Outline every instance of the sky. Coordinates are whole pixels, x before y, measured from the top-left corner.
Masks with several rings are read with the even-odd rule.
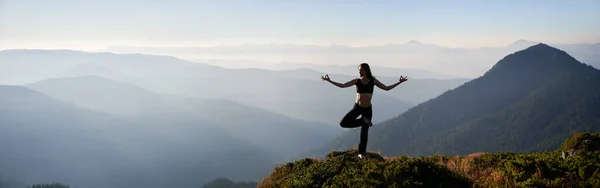
[[[15,0],[0,0],[0,49],[27,48],[51,49],[55,48],[87,50],[98,49],[114,45],[137,46],[198,46],[231,45],[253,43],[295,43],[299,44],[364,46],[406,42],[412,40],[452,47],[491,47],[504,46],[521,39],[551,43],[600,43],[600,0],[561,1],[553,0],[444,1],[378,0],[185,0],[55,0],[51,1]]]

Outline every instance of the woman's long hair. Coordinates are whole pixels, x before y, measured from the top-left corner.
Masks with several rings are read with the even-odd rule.
[[[375,78],[372,74],[370,67],[367,63],[361,63],[360,66],[363,67],[361,68],[365,70],[366,74],[369,79],[374,80]]]

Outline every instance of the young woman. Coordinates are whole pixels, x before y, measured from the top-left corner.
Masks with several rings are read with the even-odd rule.
[[[321,76],[321,79],[341,88],[347,88],[356,85],[356,92],[357,94],[354,106],[343,118],[340,123],[340,126],[344,128],[354,128],[361,127],[360,140],[358,150],[359,154],[358,157],[361,158],[366,154],[366,149],[368,134],[368,130],[372,125],[371,118],[372,120],[372,107],[371,102],[374,86],[376,86],[383,90],[388,91],[394,88],[398,85],[408,80],[407,77],[400,77],[399,81],[391,85],[387,86],[378,81],[372,74],[370,67],[367,63],[363,63],[358,66],[359,77],[342,84],[331,80],[328,75]],[[360,114],[361,118],[357,119]]]

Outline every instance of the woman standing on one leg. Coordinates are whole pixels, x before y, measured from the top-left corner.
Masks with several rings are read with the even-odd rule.
[[[374,86],[376,86],[383,90],[389,91],[407,80],[407,77],[403,77],[401,76],[398,82],[389,86],[383,84],[373,77],[369,66],[366,62],[359,65],[358,70],[360,78],[356,78],[342,84],[334,81],[331,81],[328,75],[321,76],[321,80],[327,81],[336,86],[342,88],[350,87],[356,85],[356,89],[357,97],[354,106],[343,118],[340,123],[340,126],[346,128],[354,128],[361,127],[360,140],[358,151],[359,153],[358,157],[362,158],[366,153],[367,140],[369,127],[372,126],[372,107],[371,102]],[[360,114],[361,118],[357,119]]]

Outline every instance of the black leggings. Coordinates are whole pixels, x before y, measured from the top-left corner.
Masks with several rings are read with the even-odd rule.
[[[371,121],[372,117],[372,105],[368,107],[362,107],[355,103],[353,108],[344,116],[339,125],[344,128],[354,128],[361,127],[360,137],[360,141],[358,151],[361,154],[366,154],[366,149],[368,137],[368,131],[370,126],[363,120],[363,116],[364,117]],[[361,118],[357,119],[360,114]]]

